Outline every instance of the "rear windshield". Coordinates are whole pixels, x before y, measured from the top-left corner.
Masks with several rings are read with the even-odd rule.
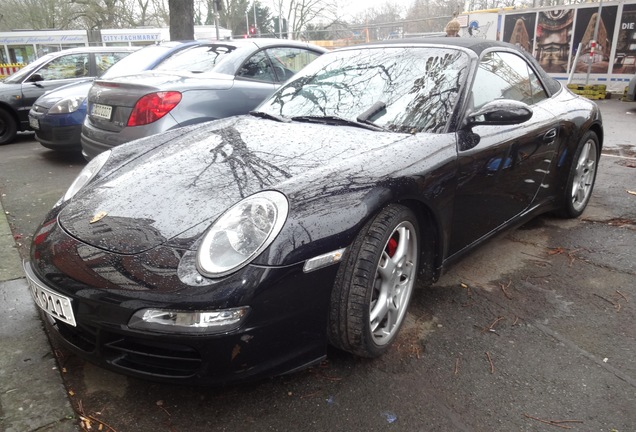
[[[195,73],[210,72],[222,57],[234,51],[237,47],[227,44],[215,44],[211,45],[199,46],[184,50],[177,53],[166,59],[157,66],[154,70],[165,71],[187,71]]]
[[[100,78],[104,79],[113,78],[118,76],[127,75],[147,70],[157,61],[157,59],[164,55],[172,47],[157,45],[152,45],[141,49],[132,53],[109,68]]]

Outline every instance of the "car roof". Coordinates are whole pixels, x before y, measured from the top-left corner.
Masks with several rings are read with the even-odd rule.
[[[358,45],[358,47],[364,46],[381,45],[407,44],[438,45],[455,46],[467,49],[475,52],[478,56],[485,50],[498,47],[503,48],[510,48],[519,51],[517,47],[511,44],[503,42],[476,38],[452,37],[412,37],[414,38],[394,39]]]
[[[64,49],[63,50],[49,53],[58,55],[61,54],[78,53],[89,52],[87,53],[96,52],[115,52],[132,51],[136,51],[142,47],[136,46],[131,47],[125,46],[90,46],[88,47],[80,47]]]
[[[354,46],[358,48],[366,46],[416,45],[428,46],[433,45],[447,46],[456,47],[474,52],[478,58],[483,52],[495,48],[501,48],[514,51],[523,56],[527,62],[533,65],[535,71],[546,85],[551,95],[557,92],[561,89],[561,84],[555,79],[549,76],[539,64],[534,57],[527,52],[510,43],[498,41],[475,38],[455,37],[422,37],[418,38],[393,39]]]
[[[275,45],[297,47],[302,48],[306,48],[322,52],[327,52],[328,50],[320,46],[304,42],[289,39],[271,38],[247,38],[243,39],[238,39],[201,41],[204,42],[221,45],[227,45],[239,47],[245,46],[254,45],[260,48],[264,48]]]

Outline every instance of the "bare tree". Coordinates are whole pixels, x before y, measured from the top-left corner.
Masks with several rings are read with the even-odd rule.
[[[22,28],[35,29],[57,29],[61,30],[72,29],[132,28],[142,26],[162,26],[167,24],[169,15],[164,0],[14,0],[0,0],[0,6],[3,16],[0,26],[0,30],[6,30]]]
[[[120,9],[124,9],[125,5],[123,0],[73,0],[70,2],[79,5],[75,14],[75,19],[80,20],[84,22],[84,27],[90,29],[117,28],[123,27],[121,17],[116,11]]]
[[[246,14],[250,5],[250,0],[223,0],[223,5],[220,12],[221,21],[221,25],[226,28],[232,30],[233,34],[241,34],[246,32],[247,25],[246,20]]]
[[[372,8],[358,14],[353,18],[352,29],[360,30],[361,29],[368,33],[371,40],[382,40],[396,36],[403,32],[403,17],[406,13],[406,8],[400,4],[387,1],[378,8]]]
[[[68,2],[62,2],[58,0],[4,0],[0,2],[0,9],[2,12],[2,20],[0,20],[0,30],[29,29],[73,29],[76,24],[73,19],[76,6]]]
[[[452,0],[448,1],[442,0],[416,0],[407,13],[407,23],[405,31],[409,33],[436,32],[440,32],[444,31],[445,26],[450,19],[463,11],[464,7],[464,0]]]
[[[337,0],[275,0],[274,5],[274,15],[286,19],[288,30],[288,37],[292,39],[299,38],[301,33],[311,21],[316,21],[323,20],[331,22],[336,20],[337,12]]]

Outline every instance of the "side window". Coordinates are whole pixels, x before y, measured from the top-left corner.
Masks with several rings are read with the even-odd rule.
[[[80,54],[74,54],[58,57],[48,63],[37,71],[46,80],[51,80],[68,79],[80,77],[85,77],[89,76],[89,54],[85,53]]]
[[[96,72],[98,76],[102,75],[108,69],[117,62],[128,55],[128,52],[120,52],[116,53],[95,53]]]
[[[547,99],[547,94],[541,82],[537,76],[532,69],[528,67],[530,79],[530,85],[532,90],[533,102],[536,103],[542,100]]]
[[[315,52],[299,48],[283,47],[277,47],[266,50],[266,51],[272,63],[278,82],[283,82],[289,79],[297,72],[317,58],[320,54]]]
[[[534,104],[533,90],[529,73],[529,67],[524,59],[514,54],[506,52],[489,52],[481,59],[473,87],[472,92],[474,108],[479,108],[485,104],[497,99],[511,99],[530,104]]]
[[[276,78],[269,59],[264,51],[260,51],[244,62],[244,63],[238,71],[237,76],[261,81],[274,82]]]

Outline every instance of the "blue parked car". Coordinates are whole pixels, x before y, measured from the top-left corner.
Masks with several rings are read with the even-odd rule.
[[[80,137],[82,125],[87,111],[87,95],[93,83],[92,79],[58,88],[43,95],[37,99],[29,112],[29,125],[35,132],[36,139],[46,148],[63,151],[81,151]],[[178,42],[174,41],[146,47],[130,54],[110,67],[99,79],[107,79],[157,68],[167,59],[176,53],[197,46],[208,45],[209,42],[196,41]],[[187,69],[188,65],[183,65],[183,69]]]

